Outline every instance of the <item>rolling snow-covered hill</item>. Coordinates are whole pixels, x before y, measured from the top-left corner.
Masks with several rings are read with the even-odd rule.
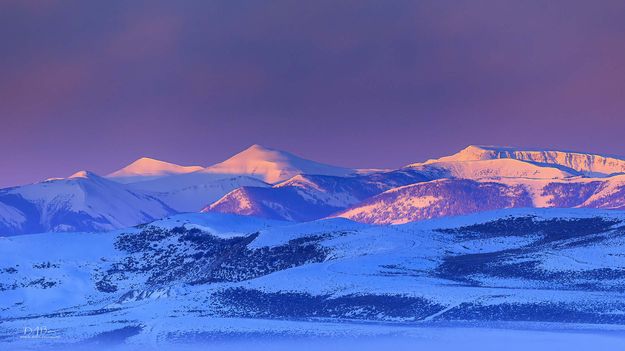
[[[621,212],[583,209],[520,209],[484,213],[390,226],[371,226],[339,218],[301,223],[291,223],[211,213],[175,215],[147,225],[104,233],[50,233],[1,238],[0,253],[0,344],[15,348],[50,346],[129,344],[137,347],[210,340],[220,336],[279,335],[292,336],[350,332],[344,328],[357,321],[398,332],[404,328],[476,323],[482,325],[540,323],[540,327],[588,330],[591,326],[617,330],[625,325],[624,288],[625,215]],[[26,339],[20,337],[25,325],[47,325],[50,338]]]

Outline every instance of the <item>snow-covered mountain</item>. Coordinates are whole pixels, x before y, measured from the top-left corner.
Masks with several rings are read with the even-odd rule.
[[[343,175],[352,174],[354,170],[330,166],[303,159],[289,153],[255,145],[219,164],[205,168],[198,166],[182,166],[145,157],[139,159],[129,165],[102,178],[92,173],[73,176],[67,179],[55,179],[40,183],[1,190],[0,207],[0,236],[42,231],[107,230],[134,225],[176,212],[196,212],[230,192],[241,187],[263,188],[271,186],[264,181],[277,182],[300,174]],[[314,218],[331,213],[327,211]]]
[[[395,187],[431,179],[419,172],[407,169],[397,171],[376,173],[347,177],[341,177],[318,175],[297,175],[270,188],[244,187],[234,190],[212,204],[204,208],[201,212],[208,212],[227,213],[293,221],[307,221],[321,218],[358,203],[372,196]]]
[[[122,168],[107,175],[106,177],[121,183],[130,183],[155,179],[167,176],[191,173],[205,169],[200,166],[183,166],[146,157],[143,157]]]
[[[439,217],[459,215],[492,210],[520,207],[532,207],[532,200],[528,192],[521,186],[510,186],[495,182],[483,182],[466,179],[441,179],[428,182],[418,183],[392,189],[368,199],[338,214],[338,217],[348,218],[362,223],[381,224],[398,224]]]
[[[466,214],[490,210],[520,207],[593,208],[620,210],[625,209],[625,175],[621,175],[605,178],[583,178],[579,177],[553,180],[517,178],[501,179],[443,179],[395,188],[370,198],[336,215],[365,223],[380,224],[395,224],[453,215]]]
[[[257,190],[252,188],[237,189],[207,207],[202,211],[230,213],[298,221],[324,218],[320,215],[345,217],[358,221],[377,224],[402,223],[439,217],[515,207],[581,207],[615,209],[623,209],[625,190],[622,176],[618,175],[621,166],[619,159],[596,155],[556,151],[520,150],[505,148],[470,146],[454,155],[407,166],[399,170],[412,176],[402,181],[386,183],[383,178],[400,171],[372,173],[378,181],[370,181],[370,175],[332,178],[332,182],[319,178],[304,176],[295,177],[268,189]],[[598,174],[600,178],[590,177]]]
[[[487,180],[493,184],[503,179],[518,179],[522,180],[543,179],[564,179],[572,175],[557,168],[540,166],[525,162],[511,159],[494,159],[496,160],[434,162],[426,164],[412,165],[396,171],[375,173],[349,177],[331,177],[300,175],[278,184],[269,189],[240,188],[230,193],[207,207],[202,211],[258,216],[268,218],[300,221],[318,219],[353,206],[349,213],[351,219],[364,221],[365,215],[353,216],[355,210],[361,212],[371,204],[369,200],[378,201],[378,197],[371,197],[386,191],[392,192],[396,190],[402,192],[401,201],[412,201],[422,205],[426,204],[407,193],[403,186],[412,185],[419,189],[428,189],[437,198],[446,200],[439,203],[446,208],[440,211],[428,210],[428,214],[408,213],[392,206],[385,210],[394,214],[391,223],[404,223],[410,220],[418,220],[448,215],[454,215],[501,208],[524,206],[531,206],[533,201],[519,198],[516,202],[512,197],[521,195],[513,192],[500,202],[485,203],[481,193],[477,189],[483,190],[490,188],[475,182],[450,181],[423,183],[434,180],[462,179],[473,180]],[[511,189],[506,184],[497,184],[498,189]],[[408,208],[408,204],[401,204],[400,208]],[[389,205],[387,199],[380,206]],[[478,185],[474,190],[470,184]]]
[[[397,223],[511,207],[578,207],[624,209],[625,193],[624,181],[625,159],[591,154],[561,151],[516,149],[505,147],[470,146],[453,155],[410,165],[397,170],[385,171],[350,169],[326,165],[304,159],[286,152],[254,145],[225,161],[209,167],[183,166],[147,158],[142,158],[104,178],[89,174],[8,189],[0,190],[0,235],[24,233],[47,230],[105,230],[139,223],[175,212],[213,212],[245,215],[292,221],[308,221],[336,215],[370,223]],[[84,194],[67,184],[77,183],[76,178],[108,186],[92,187]],[[126,200],[127,193],[142,200]],[[98,201],[96,206],[88,201]]]
[[[212,203],[231,191],[241,187],[255,187],[264,188],[270,186],[266,183],[276,183],[300,174],[342,176],[354,173],[354,170],[326,165],[304,159],[286,152],[272,149],[258,145],[254,145],[223,162],[205,168],[197,166],[181,166],[148,158],[142,158],[116,172],[111,173],[107,178],[124,183],[131,183],[130,188],[139,191],[147,191],[177,211],[182,212],[196,212],[200,210],[208,203]]]
[[[181,214],[135,228],[105,233],[51,233],[4,238],[0,250],[0,347],[11,349],[64,349],[70,346],[127,345],[133,349],[178,344],[187,342],[222,341],[226,338],[259,336],[379,335],[438,330],[443,326],[482,325],[536,329],[564,328],[588,333],[599,327],[617,338],[625,326],[624,278],[625,216],[622,212],[581,209],[515,209],[390,226],[370,226],[339,218],[303,223],[291,223],[219,214]],[[24,326],[47,326],[44,337],[23,339]]]
[[[107,179],[90,172],[81,171],[65,179],[55,179],[33,184],[10,188],[0,190],[0,232],[2,236],[7,235],[53,231],[100,231],[131,226],[151,221],[173,213],[175,211],[158,199],[148,194],[131,190],[127,186]]]
[[[291,178],[296,175],[301,174],[338,176],[346,176],[355,173],[356,170],[328,165],[304,159],[300,157],[287,152],[269,148],[256,144],[222,162],[212,166],[207,167],[203,172],[219,174],[236,175],[246,175],[256,177],[268,183],[276,183]]]
[[[255,178],[244,176],[229,176],[194,172],[186,174],[163,176],[151,180],[124,184],[97,175],[91,172],[79,172],[65,179],[53,179],[38,183],[0,190],[0,236],[51,231],[101,231],[127,227],[151,221],[177,212],[198,212],[209,202],[217,200],[229,192],[243,186],[268,187],[269,185]]]
[[[487,159],[485,160],[477,160],[455,161],[451,160],[430,162],[410,165],[405,168],[417,170],[428,175],[432,178],[452,178],[471,179],[494,178],[525,178],[548,179],[565,178],[573,175],[571,173],[552,166],[540,165],[514,159]]]
[[[457,162],[500,159],[514,159],[532,163],[536,165],[556,167],[571,173],[577,173],[590,176],[606,176],[625,172],[625,158],[621,157],[578,152],[550,150],[529,149],[493,146],[479,146],[471,145],[455,154],[437,159],[426,161],[425,164],[444,162]]]

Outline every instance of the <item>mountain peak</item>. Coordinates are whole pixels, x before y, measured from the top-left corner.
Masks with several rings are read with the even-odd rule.
[[[73,179],[86,178],[84,179],[90,178],[99,177],[98,175],[90,171],[82,170],[77,172],[76,172],[67,178],[69,179]]]
[[[267,147],[263,145],[257,144],[253,144],[244,151],[251,150],[257,150],[270,151],[270,150],[274,151],[274,149]]]
[[[141,163],[145,164],[158,163],[166,163],[168,162],[161,161],[153,158],[147,157],[140,157],[140,158],[134,161],[133,163]]]
[[[176,164],[148,157],[141,157],[124,168],[127,169],[131,169],[139,171],[146,171],[146,170],[150,171],[167,169],[174,168],[185,167]]]
[[[122,182],[152,179],[162,176],[187,173],[198,171],[203,169],[203,167],[197,166],[183,166],[147,157],[141,157],[123,168],[106,176]]]
[[[259,144],[255,144],[242,151],[222,162],[206,168],[204,172],[227,174],[250,175],[269,183],[276,183],[287,179],[299,174],[342,175],[347,175],[353,173],[353,170],[320,163],[305,159],[285,151],[274,149]]]
[[[246,157],[247,158],[251,158],[255,160],[270,160],[279,157],[292,154],[287,152],[271,148],[258,144],[253,144],[244,150],[232,156],[229,160]]]

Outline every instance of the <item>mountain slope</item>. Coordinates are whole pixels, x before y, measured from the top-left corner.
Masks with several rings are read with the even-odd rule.
[[[481,182],[465,179],[443,179],[395,188],[366,200],[361,203],[338,214],[336,216],[346,218],[364,223],[379,224],[398,224],[433,218],[466,214],[491,210],[532,206],[532,200],[528,192],[521,186],[510,186],[494,182]]]
[[[276,183],[287,179],[299,174],[328,175],[335,176],[344,176],[354,173],[354,170],[324,164],[304,159],[300,157],[287,152],[272,149],[259,145],[252,145],[252,146],[221,163],[208,167],[202,172],[210,173],[234,175],[247,175],[256,177],[268,183]]]
[[[324,203],[304,201],[302,197],[292,188],[273,188],[241,187],[227,194],[222,198],[203,209],[202,212],[207,213],[226,213],[278,220],[297,221],[306,221],[322,217],[340,209]]]
[[[167,162],[145,157],[143,157],[120,169],[107,175],[107,178],[123,183],[129,183],[149,180],[171,175],[184,174],[199,171],[203,169],[203,167],[197,166],[182,166]]]
[[[548,181],[544,180],[527,180],[523,181],[512,179],[506,179],[500,181],[503,183],[511,185],[520,185],[526,188],[532,195],[534,207],[557,207],[561,208],[572,207],[602,208],[605,209],[625,209],[625,175],[620,175],[604,178],[583,178],[581,177],[566,179]]]
[[[126,227],[155,220],[175,211],[159,200],[147,194],[131,190],[123,185],[89,172],[81,171],[66,179],[57,179],[34,184],[0,190],[0,236],[51,231],[100,231]]]
[[[547,207],[568,208],[582,207],[620,210],[625,208],[625,176],[621,175],[607,178],[596,178],[538,179],[512,178],[472,180],[466,179],[444,179],[410,185],[393,189],[368,199],[336,215],[365,223],[382,224],[394,224],[440,217],[516,207],[532,207],[543,208]]]
[[[204,212],[228,213],[294,221],[307,221],[321,218],[360,202],[380,192],[399,186],[424,181],[429,179],[419,172],[407,169],[398,171],[377,173],[348,177],[340,177],[317,175],[297,175],[270,188],[262,189],[250,187],[240,188],[229,193],[222,198],[202,210]]]

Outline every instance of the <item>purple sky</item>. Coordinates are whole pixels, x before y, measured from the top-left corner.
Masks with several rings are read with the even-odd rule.
[[[0,187],[29,182],[86,169],[105,174],[143,155],[183,164],[207,165],[218,162],[256,142],[323,162],[353,167],[394,167],[457,151],[468,144],[490,144],[558,148],[625,155],[625,1],[528,1],[439,1],[233,1],[40,1],[8,0],[0,3]]]

